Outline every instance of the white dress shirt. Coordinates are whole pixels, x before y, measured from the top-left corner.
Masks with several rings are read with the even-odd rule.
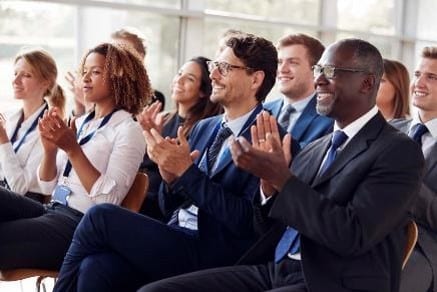
[[[36,128],[25,137],[22,144],[16,154],[13,149],[19,144],[25,134],[39,115],[45,109],[45,103],[38,110],[25,120],[22,123],[18,131],[14,144],[9,142],[0,145],[0,180],[6,179],[9,186],[12,191],[18,194],[23,195],[28,192],[33,192],[42,194],[44,193],[38,184],[36,171],[42,158],[43,152],[42,146],[39,140],[39,130]],[[11,138],[22,115],[21,109],[6,118],[6,130],[9,138]]]
[[[284,130],[286,130],[289,134],[306,107],[313,97],[314,93],[311,94],[311,95],[305,98],[295,102],[292,102],[291,104],[295,110],[290,114],[288,128]],[[283,100],[283,105],[281,109],[281,112],[279,116],[281,116],[283,111],[287,109],[286,105],[289,104],[289,100],[285,96]]]
[[[137,173],[145,152],[145,140],[142,133],[142,128],[138,123],[134,121],[131,114],[123,110],[120,110],[115,112],[107,124],[97,130],[103,118],[93,120],[85,125],[80,138],[81,138],[94,131],[96,131],[93,137],[85,144],[81,146],[83,151],[92,164],[102,174],[94,184],[89,194],[81,183],[77,174],[73,167],[67,178],[62,177],[68,159],[66,154],[63,150],[58,150],[56,162],[57,170],[57,176],[51,181],[43,181],[38,177],[39,184],[44,192],[52,193],[57,184],[65,184],[71,191],[68,201],[68,206],[85,213],[91,206],[101,203],[110,203],[118,205],[121,203],[129,189]],[[85,115],[76,120],[76,127],[79,129],[87,115]]]

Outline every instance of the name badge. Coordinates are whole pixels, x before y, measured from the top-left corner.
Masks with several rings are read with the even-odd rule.
[[[63,185],[57,185],[54,191],[53,196],[53,201],[59,203],[63,205],[68,206],[68,201],[67,203],[68,198],[71,193],[71,191],[67,186]]]

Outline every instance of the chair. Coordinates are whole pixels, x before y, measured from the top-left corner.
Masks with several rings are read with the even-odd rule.
[[[36,284],[36,291],[40,292],[42,287],[44,292],[46,292],[45,284],[41,282],[46,278],[57,278],[58,274],[58,271],[39,269],[14,269],[12,270],[0,270],[0,281],[17,281],[32,277],[37,277]],[[144,200],[146,196],[149,184],[149,180],[147,174],[140,172],[138,172],[131,187],[128,192],[121,204],[121,206],[135,212],[139,211]]]
[[[404,253],[402,265],[403,270],[408,260],[412,253],[418,239],[418,228],[416,224],[412,219],[407,225],[405,228],[406,228],[407,241]]]

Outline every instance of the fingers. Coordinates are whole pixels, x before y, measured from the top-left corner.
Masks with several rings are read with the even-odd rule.
[[[184,132],[184,128],[181,126],[179,126],[177,131],[177,135],[178,141],[180,145],[187,146],[188,144],[187,138],[185,137]]]
[[[260,147],[259,143],[258,132],[257,127],[254,125],[252,125],[250,129],[251,133],[251,138],[253,147],[258,148]]]
[[[291,148],[292,137],[290,134],[286,134],[283,139],[282,148],[283,153],[288,165],[289,165],[292,159]]]
[[[191,158],[193,162],[199,157],[200,157],[200,151],[196,150],[195,150],[191,152],[190,155]]]

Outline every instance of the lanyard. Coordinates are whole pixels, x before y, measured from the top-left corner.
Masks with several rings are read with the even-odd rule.
[[[39,120],[43,116],[44,112],[48,109],[48,105],[46,102],[44,108],[36,118],[28,129],[15,147],[13,147],[14,152],[17,153],[20,147],[21,147],[25,140],[28,135],[34,130],[35,130]],[[18,133],[24,118],[24,114],[23,112],[18,122],[16,127],[10,140],[11,144],[12,144],[16,141]]]
[[[114,109],[111,113],[105,116],[97,128],[93,131],[78,141],[79,145],[83,145],[87,143],[94,135],[97,130],[101,128],[108,123],[112,116],[118,109]],[[82,132],[84,125],[88,123],[93,119],[95,115],[95,111],[91,111],[85,119],[78,131],[77,134],[77,140],[79,137],[81,132]],[[72,166],[70,160],[68,160],[64,170],[63,175],[64,177],[68,177],[70,172],[71,172]]]

